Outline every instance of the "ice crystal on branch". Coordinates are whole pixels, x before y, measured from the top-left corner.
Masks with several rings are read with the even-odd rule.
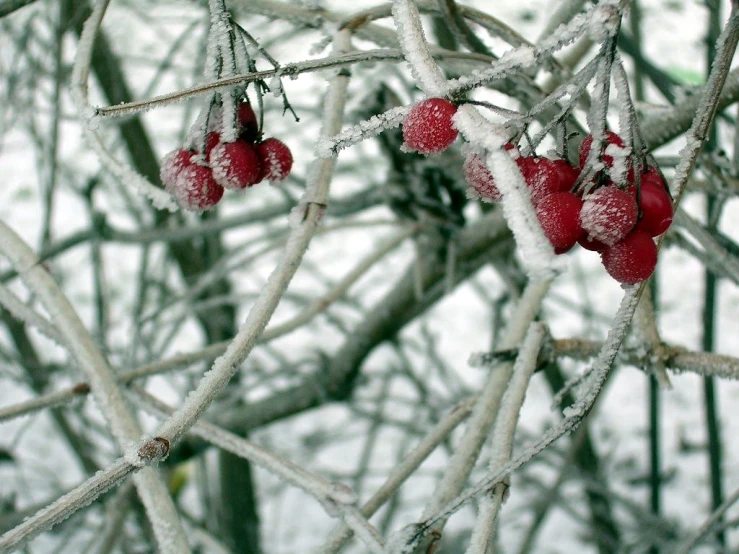
[[[414,79],[428,96],[441,96],[446,85],[446,79],[441,70],[431,56],[421,23],[419,11],[412,0],[394,0],[392,10],[398,39],[405,58],[408,62]]]

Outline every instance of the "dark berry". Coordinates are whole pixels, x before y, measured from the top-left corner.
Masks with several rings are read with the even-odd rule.
[[[531,192],[532,203],[536,206],[543,198],[553,193],[569,191],[571,184],[567,182],[560,177],[560,170],[553,160],[543,157],[519,157],[517,161],[520,170]]]
[[[164,157],[161,167],[161,178],[166,190],[171,194],[182,208],[194,211],[202,211],[214,207],[222,198],[224,191],[222,187],[216,183],[211,170],[207,167],[199,165],[192,160],[194,153],[186,150],[177,150]]]
[[[293,158],[290,149],[281,141],[275,138],[269,138],[264,141],[256,145],[255,149],[260,161],[261,169],[259,181],[266,179],[272,182],[279,182],[285,179],[289,174],[291,170],[293,162]]]
[[[536,207],[536,213],[545,234],[552,244],[556,254],[565,253],[573,247],[584,234],[580,222],[580,213],[583,203],[579,197],[570,192],[555,192],[542,199]]]
[[[579,175],[579,170],[563,159],[552,160],[552,164],[557,172],[560,183],[557,188],[561,191],[570,191],[574,185]]]
[[[624,240],[604,250],[601,256],[604,267],[611,276],[618,281],[625,284],[634,284],[645,280],[651,276],[657,264],[657,248],[649,234],[642,231],[635,231],[627,236]]]
[[[227,189],[242,189],[256,184],[259,180],[261,169],[259,158],[253,146],[239,139],[232,143],[220,143],[212,150],[209,160],[216,182]]]
[[[643,231],[654,237],[664,233],[671,225],[673,218],[673,211],[672,202],[660,176],[655,173],[646,173],[641,176],[640,203],[642,216],[635,229]],[[636,189],[633,185],[629,190],[636,198]]]
[[[247,102],[243,102],[239,104],[238,111],[238,118],[241,131],[240,132],[240,138],[249,143],[254,143],[258,135],[258,124],[257,117],[251,105]]]
[[[403,136],[406,146],[410,149],[423,154],[428,154],[441,152],[450,146],[458,136],[458,132],[453,125],[453,117],[457,110],[456,106],[447,100],[440,98],[429,98],[417,104],[410,110],[403,123]]]

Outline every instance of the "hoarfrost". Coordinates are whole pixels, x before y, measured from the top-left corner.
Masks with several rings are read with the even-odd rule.
[[[636,223],[638,209],[634,197],[614,187],[602,187],[586,197],[580,215],[582,227],[587,233],[590,240],[596,239],[610,246],[615,244],[625,237]]]
[[[587,28],[588,37],[593,41],[599,43],[615,35],[618,31],[620,22],[621,14],[618,6],[619,0],[603,0],[594,9],[590,18]]]
[[[273,76],[268,85],[274,97],[279,97],[283,94],[283,89],[280,75],[276,75]]]
[[[631,148],[623,147],[613,143],[609,143],[604,150],[604,154],[610,156],[612,160],[611,166],[608,171],[611,178],[614,182],[619,184],[624,183],[631,164],[630,160],[631,154]]]
[[[410,554],[413,550],[417,541],[417,537],[419,530],[419,525],[414,523],[405,526],[392,534],[386,543],[385,548],[386,554]]]
[[[321,139],[317,142],[316,149],[316,155],[320,158],[329,158],[334,156],[342,149],[377,135],[387,129],[395,127],[401,124],[403,120],[409,112],[412,106],[402,106],[387,111],[381,114],[372,117],[368,120],[364,121],[357,125],[350,127],[331,137]]]
[[[81,115],[85,123],[90,130],[95,130],[99,129],[101,119],[99,115],[99,110],[95,107],[89,105],[83,108]]]
[[[447,81],[442,71],[431,56],[421,23],[420,14],[414,3],[410,0],[395,0],[392,7],[392,11],[398,39],[405,58],[409,63],[413,77],[423,91],[429,96],[443,96]]]

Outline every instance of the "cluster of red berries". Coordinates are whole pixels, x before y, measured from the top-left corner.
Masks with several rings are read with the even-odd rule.
[[[630,284],[641,282],[651,276],[657,264],[657,251],[653,238],[665,232],[671,224],[673,216],[672,202],[665,183],[656,167],[649,166],[641,173],[638,191],[631,160],[620,154],[628,154],[622,138],[609,131],[606,138],[607,145],[602,160],[607,169],[606,174],[596,176],[595,183],[603,183],[583,197],[582,192],[573,189],[581,171],[564,160],[533,156],[520,156],[515,146],[509,143],[506,148],[514,158],[529,188],[533,205],[544,232],[558,255],[567,252],[577,243],[587,249],[599,252],[605,269],[618,282]],[[458,133],[452,122],[457,107],[446,99],[430,98],[414,106],[403,123],[403,135],[407,148],[426,154],[441,152],[455,141]],[[486,202],[498,202],[502,198],[492,175],[481,158],[473,152],[466,157],[463,167],[464,174],[474,196]],[[620,188],[609,179],[607,172],[616,165],[616,158],[625,162],[627,188]],[[590,135],[582,142],[579,154],[581,167],[585,165],[593,140]]]
[[[243,102],[238,105],[239,137],[233,142],[221,142],[221,134],[213,130],[207,133],[203,147],[199,149],[178,149],[166,155],[162,161],[160,175],[166,189],[182,208],[194,211],[203,211],[213,207],[221,200],[225,189],[240,190],[254,185],[266,179],[272,182],[283,181],[288,175],[292,167],[293,159],[289,148],[281,141],[275,138],[261,140],[256,115],[249,103]]]

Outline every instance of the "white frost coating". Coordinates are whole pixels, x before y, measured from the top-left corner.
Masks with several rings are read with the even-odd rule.
[[[549,36],[538,44],[537,51],[546,54],[550,54],[575,41],[584,32],[592,14],[592,10],[586,10],[585,13],[581,13],[572,18],[568,23],[561,25]]]
[[[341,150],[364,140],[378,135],[385,130],[391,128],[399,126],[409,112],[412,106],[403,106],[394,108],[351,127],[345,129],[339,133],[330,137],[319,139],[316,148],[316,155],[320,158],[330,158],[334,156]]]
[[[588,14],[580,14],[572,18],[568,24],[558,27],[551,36],[541,42],[537,47],[523,46],[507,52],[492,64],[490,69],[477,72],[471,75],[448,81],[448,85],[444,91],[444,95],[450,95],[462,89],[470,88],[499,79],[505,78],[513,71],[534,65],[539,58],[548,56],[574,41],[583,33],[588,21]]]
[[[619,121],[619,133],[625,144],[629,145],[633,144],[633,130],[632,126],[635,124],[634,117],[633,108],[627,76],[620,56],[616,52],[614,60],[614,69],[612,76],[616,91],[616,103],[618,111]]]
[[[604,154],[612,157],[612,164],[608,171],[609,175],[614,182],[618,184],[623,184],[626,180],[627,175],[631,162],[631,148],[627,147],[623,147],[613,143],[609,143],[604,150]]]
[[[176,205],[168,194],[163,190],[155,186],[127,165],[116,159],[106,148],[96,129],[99,124],[99,119],[96,115],[97,111],[89,104],[88,93],[88,79],[93,45],[107,2],[99,2],[94,12],[85,24],[80,38],[73,68],[71,80],[73,101],[82,122],[83,134],[89,145],[96,153],[101,163],[116,180],[127,185],[132,185],[140,193],[151,200],[155,208],[173,211],[177,209]]]
[[[415,543],[414,538],[418,530],[418,526],[415,524],[410,524],[393,533],[389,538],[385,546],[385,554],[410,554],[413,550]]]
[[[282,95],[283,91],[282,83],[281,79],[279,75],[275,74],[271,79],[268,84],[269,87],[274,97],[279,97]]]
[[[221,95],[222,101],[220,136],[223,143],[231,143],[236,141],[238,136],[237,105],[235,98],[235,89],[230,91],[226,92]]]
[[[3,285],[0,285],[0,304],[4,308],[17,319],[35,328],[41,333],[61,346],[64,346],[64,341],[57,330],[50,321],[40,314],[35,311],[31,306],[24,302]]]
[[[141,444],[138,442],[130,442],[128,446],[124,449],[123,456],[127,463],[134,467],[140,468],[146,466],[145,461],[140,458],[139,453],[139,449]],[[142,439],[141,443],[142,441],[146,439]]]
[[[403,53],[410,66],[414,79],[427,96],[443,96],[447,81],[442,71],[431,56],[422,26],[419,12],[412,0],[394,0],[392,8],[393,17],[397,32],[397,37]]]
[[[472,105],[462,105],[453,119],[458,129],[473,145],[485,148],[488,152],[486,163],[494,178],[496,185],[502,196],[503,213],[513,234],[521,254],[521,261],[528,275],[533,279],[546,279],[551,278],[564,269],[564,261],[556,257],[552,246],[543,231],[533,208],[529,189],[516,163],[502,148],[510,138],[506,129],[488,122]]]
[[[458,510],[472,498],[484,493],[541,452],[558,439],[574,430],[593,405],[600,392],[619,349],[625,337],[637,306],[642,284],[626,287],[626,291],[612,325],[600,351],[593,364],[592,376],[589,380],[590,387],[568,412],[568,416],[556,426],[542,436],[539,440],[509,462],[498,471],[486,476],[445,506],[434,515],[423,522],[424,528],[430,528],[437,522],[445,520]]]
[[[536,368],[538,355],[546,335],[546,330],[543,324],[535,322],[530,326],[522,343],[509,381],[503,396],[490,440],[493,449],[489,465],[490,472],[497,472],[510,460],[516,428],[530,379]],[[494,489],[492,493],[483,497],[467,554],[487,554],[489,545],[493,539],[496,518],[504,498],[503,492]]]
[[[618,32],[621,15],[618,5],[620,0],[602,0],[593,10],[587,29],[588,37],[595,42],[600,43],[613,36]]]

